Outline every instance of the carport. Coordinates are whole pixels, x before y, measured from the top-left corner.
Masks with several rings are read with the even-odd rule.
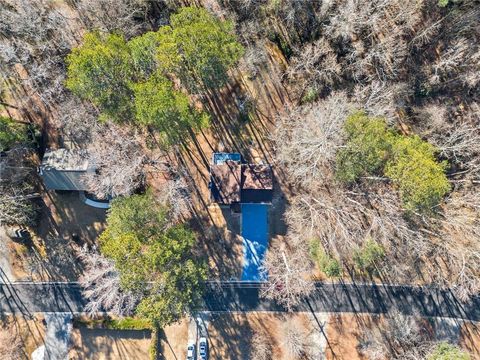
[[[262,264],[268,245],[269,232],[268,221],[268,214],[269,204],[243,203],[241,206],[242,221],[241,219],[241,234],[243,238],[243,255],[244,260],[241,281],[260,281],[265,280],[260,272],[260,268]]]

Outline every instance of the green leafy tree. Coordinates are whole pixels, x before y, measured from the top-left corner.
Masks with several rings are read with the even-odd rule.
[[[132,80],[134,69],[129,49],[123,36],[115,34],[102,34],[98,32],[90,32],[85,34],[82,45],[73,49],[67,58],[67,77],[66,86],[76,95],[91,102],[99,107],[104,117],[109,117],[116,121],[125,121],[130,119],[132,114],[132,92],[129,85]]]
[[[429,211],[438,204],[450,189],[450,185],[445,174],[445,170],[447,166],[446,162],[437,162],[435,158],[435,147],[416,136],[407,137],[403,136],[397,138],[392,148],[392,158],[387,164],[384,173],[398,185],[404,205],[407,210],[414,210]]]
[[[389,129],[385,119],[368,117],[364,112],[356,112],[348,117],[343,128],[347,136],[346,146],[337,153],[336,164],[336,177],[344,183],[353,183],[363,176],[374,175],[384,175],[388,177],[398,186],[405,208],[409,211],[418,211],[427,212],[439,204],[441,200],[450,189],[450,185],[445,174],[446,162],[438,162],[435,157],[436,151],[435,147],[416,136],[403,136]]]
[[[132,39],[127,44],[129,49],[135,77],[138,79],[148,79],[157,69],[157,50],[161,44],[159,34],[155,32],[148,32]]]
[[[359,250],[355,251],[353,258],[355,263],[362,271],[373,272],[377,269],[377,266],[381,263],[385,256],[385,251],[382,245],[378,243],[372,239],[368,239]]]
[[[0,116],[0,151],[5,151],[11,148],[16,144],[27,143],[29,142],[28,134],[26,125],[16,122],[12,119],[7,117]]]
[[[161,75],[157,74],[145,82],[134,85],[136,118],[139,123],[152,126],[158,130],[163,134],[166,141],[172,143],[182,140],[188,133],[192,129],[198,129],[209,123],[207,115],[193,109],[190,105],[188,97],[183,93],[173,89],[172,83],[166,78]]]
[[[427,360],[470,360],[471,358],[469,354],[463,351],[457,347],[446,342],[442,342],[436,346],[432,353],[427,357]]]
[[[157,39],[159,44],[156,50],[156,56],[158,68],[159,72],[164,75],[171,74],[181,74],[181,67],[182,57],[174,37],[173,30],[170,26],[162,26],[156,33]]]
[[[158,326],[165,326],[179,319],[195,306],[201,295],[201,285],[206,276],[206,269],[203,263],[192,257],[192,247],[195,241],[194,232],[182,225],[168,226],[168,209],[157,202],[151,193],[147,191],[146,195],[136,195],[126,198],[119,198],[113,201],[107,217],[107,227],[100,237],[100,252],[106,257],[113,260],[115,267],[120,275],[121,288],[142,295],[142,299],[137,307],[137,313],[147,318]]]
[[[338,152],[336,175],[338,179],[344,182],[349,183],[356,181],[359,177],[381,173],[384,165],[390,153],[391,145],[395,135],[388,127],[385,120],[381,118],[373,118],[369,117],[363,112],[356,112],[349,116],[345,123],[344,129],[347,136],[347,142],[346,147]]]
[[[219,87],[225,84],[228,78],[227,71],[231,66],[237,62],[244,52],[242,45],[238,43],[235,36],[233,23],[229,21],[222,21],[211,15],[204,8],[188,7],[184,7],[176,14],[171,16],[171,21],[172,35],[177,48],[178,53],[181,57],[181,62],[183,66],[182,73],[178,74],[181,78],[185,75],[184,71],[187,70],[190,77],[197,81],[199,80],[208,87],[214,88]]]
[[[316,239],[311,242],[310,247],[310,253],[313,259],[318,266],[321,271],[326,275],[331,278],[336,278],[341,276],[342,272],[342,268],[340,262],[336,259],[327,254],[317,239]]]

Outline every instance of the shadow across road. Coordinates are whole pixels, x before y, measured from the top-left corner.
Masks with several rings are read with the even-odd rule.
[[[472,297],[468,302],[460,302],[451,291],[428,287],[421,287],[397,285],[371,284],[357,284],[338,282],[340,283],[316,283],[314,291],[303,301],[293,309],[293,311],[312,312],[337,312],[381,314],[396,311],[406,315],[416,315],[430,317],[441,317],[480,321],[480,297]],[[286,311],[281,305],[273,301],[261,297],[262,283],[211,283],[206,288],[203,311],[221,312],[242,311]]]
[[[379,314],[397,311],[406,315],[453,318],[476,321],[480,321],[480,296],[473,297],[467,302],[460,302],[451,291],[430,287],[421,287],[401,285],[388,285],[371,283],[367,284],[343,283],[323,283],[317,282],[311,295],[294,308],[293,311],[300,312],[364,313]],[[0,313],[66,312],[77,313],[83,311],[86,301],[82,293],[82,289],[78,283],[28,283],[14,282],[9,284],[0,284],[0,294],[4,294],[0,299]],[[272,300],[261,298],[262,282],[208,282],[205,287],[205,291],[202,304],[195,310],[199,311],[222,312],[230,312],[267,311],[280,312],[287,311],[284,307]]]

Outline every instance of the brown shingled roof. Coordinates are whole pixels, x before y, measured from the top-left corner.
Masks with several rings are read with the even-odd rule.
[[[249,190],[273,190],[273,180],[271,167],[268,165],[260,165],[246,164],[242,166],[244,167],[243,172],[244,179],[242,189]]]
[[[236,162],[231,161],[227,161],[223,164],[219,165],[211,165],[211,171],[212,179],[216,186],[219,191],[222,203],[226,204],[230,204],[236,202],[240,202],[241,196],[241,172],[242,170],[241,165]]]

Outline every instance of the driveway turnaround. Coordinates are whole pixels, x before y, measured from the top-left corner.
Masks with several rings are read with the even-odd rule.
[[[243,250],[244,260],[241,281],[260,281],[261,279],[260,267],[263,261],[268,244],[269,233],[268,228],[268,204],[241,204],[241,234],[243,238]]]
[[[383,313],[398,311],[404,314],[433,317],[456,318],[476,321],[480,321],[480,296],[473,297],[469,302],[460,302],[451,291],[427,287],[419,287],[396,285],[341,283],[316,283],[314,292],[292,311],[311,312]],[[0,284],[0,312],[5,313],[20,313],[27,314],[37,312],[82,312],[86,301],[82,295],[80,286],[76,283],[14,283],[10,284]],[[223,282],[214,283],[209,281],[206,286],[203,304],[196,310],[213,312],[286,311],[283,307],[273,301],[261,299],[261,283]]]

